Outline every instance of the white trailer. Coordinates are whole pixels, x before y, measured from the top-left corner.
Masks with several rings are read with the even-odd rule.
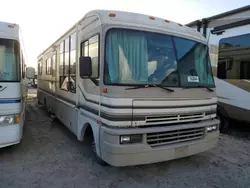
[[[116,166],[123,166],[152,163],[179,158],[203,152],[216,146],[219,134],[218,126],[219,122],[216,118],[217,98],[208,51],[208,47],[205,39],[200,33],[180,24],[167,20],[150,16],[127,12],[96,10],[88,13],[77,23],[43,52],[38,57],[38,102],[44,104],[47,110],[52,113],[71,131],[75,134],[79,141],[83,141],[87,133],[91,133],[93,137],[92,148],[98,162],[102,164],[106,163]]]
[[[22,53],[22,45],[20,44],[19,29],[19,25],[4,22],[0,22],[0,148],[8,146],[19,143],[22,138],[24,122],[25,120],[25,111],[27,91],[27,84],[25,80],[25,68],[24,59]]]
[[[234,119],[247,122],[250,122],[250,5],[243,7],[234,10],[200,20],[189,23],[187,26],[194,28],[202,33],[206,38],[209,44],[211,60],[213,66],[218,98],[218,116],[221,120],[221,130],[226,131],[230,122],[229,119]]]

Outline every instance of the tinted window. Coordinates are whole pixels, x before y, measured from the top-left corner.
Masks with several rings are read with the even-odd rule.
[[[250,79],[250,34],[246,34],[244,35],[234,36],[232,37],[224,38],[219,41],[219,46],[218,63],[217,74],[218,78],[223,79]]]
[[[246,34],[244,35],[237,36],[221,39],[220,41],[219,48],[221,49],[225,48],[240,47],[249,47],[250,45],[250,34]]]

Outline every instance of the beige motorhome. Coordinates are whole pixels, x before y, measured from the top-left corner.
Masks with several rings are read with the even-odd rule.
[[[214,76],[216,76],[215,80],[217,89],[218,101],[218,115],[221,120],[221,129],[226,131],[230,118],[248,122],[250,122],[250,6],[246,6],[241,8],[237,9],[217,15],[192,22],[186,25],[202,33],[208,41],[210,50],[210,57],[213,67]]]
[[[83,141],[88,133],[93,136],[92,145],[93,152],[98,162],[102,164],[107,163],[116,166],[138,165],[170,160],[192,155],[208,150],[216,146],[219,134],[219,122],[216,118],[217,101],[216,90],[212,73],[207,43],[202,34],[178,23],[163,19],[146,15],[118,11],[96,10],[88,13],[75,25],[38,56],[38,102],[44,104],[47,110],[54,115],[77,136],[78,140]]]

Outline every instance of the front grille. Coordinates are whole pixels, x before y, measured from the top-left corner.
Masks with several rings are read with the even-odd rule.
[[[187,114],[171,115],[153,116],[147,116],[146,119],[146,124],[153,124],[164,123],[169,124],[185,122],[192,122],[199,121],[204,119],[206,114],[205,115],[205,111],[204,113],[195,113]]]
[[[155,147],[159,146],[168,145],[185,142],[195,141],[204,138],[205,133],[205,129],[204,127],[201,127],[197,128],[193,128],[177,130],[169,131],[165,132],[149,133],[147,135],[147,142],[151,147]]]

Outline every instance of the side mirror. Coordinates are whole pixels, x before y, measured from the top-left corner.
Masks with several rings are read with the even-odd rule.
[[[80,57],[79,60],[80,64],[79,68],[80,72],[80,77],[83,78],[87,78],[91,76],[92,74],[92,61],[90,57]]]

